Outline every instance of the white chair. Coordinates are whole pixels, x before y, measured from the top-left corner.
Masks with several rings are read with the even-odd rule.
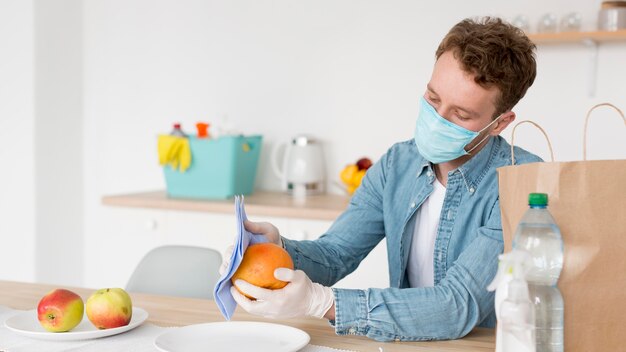
[[[220,276],[218,271],[222,261],[220,253],[214,249],[188,246],[169,245],[156,248],[147,253],[136,267],[127,284],[126,290],[130,292],[149,293],[154,294],[207,299],[213,299],[213,289]]]

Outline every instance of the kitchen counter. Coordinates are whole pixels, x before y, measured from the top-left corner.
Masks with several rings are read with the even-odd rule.
[[[346,209],[350,199],[350,196],[327,194],[310,196],[301,200],[296,199],[286,193],[278,192],[259,191],[245,197],[245,205],[247,214],[257,216],[270,216],[290,218],[321,220],[334,220]],[[220,200],[205,200],[174,198],[168,197],[165,191],[149,192],[104,196],[101,203],[109,206],[145,208],[190,211],[222,213],[232,214],[234,210],[234,199]]]
[[[311,336],[310,344],[354,351],[374,351],[379,352],[381,347],[385,352],[402,351],[493,351],[495,347],[495,335],[492,329],[477,328],[464,338],[457,340],[421,342],[378,342],[362,336],[338,336],[325,319],[306,318],[302,319],[276,320],[266,319],[251,315],[241,310],[237,310],[232,320],[257,321],[264,321],[292,326],[305,331]],[[134,305],[148,311],[149,315],[148,322],[160,326],[183,326],[193,324],[224,321],[214,301],[207,300],[134,293],[130,293]],[[5,305],[14,309],[26,310],[35,309],[40,298],[53,289],[58,287],[50,285],[4,281],[0,281],[0,305]],[[85,299],[95,290],[92,289],[67,287]],[[106,337],[99,340],[106,344]]]

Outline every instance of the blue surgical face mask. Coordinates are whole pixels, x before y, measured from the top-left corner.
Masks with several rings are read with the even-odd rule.
[[[420,97],[420,109],[415,131],[415,141],[421,155],[427,160],[435,164],[447,162],[469,154],[479,145],[490,136],[488,135],[467,152],[464,148],[477,137],[482,132],[488,128],[502,116],[501,114],[482,130],[477,132],[466,129],[447,120],[438,114],[436,110],[426,101],[424,97]]]

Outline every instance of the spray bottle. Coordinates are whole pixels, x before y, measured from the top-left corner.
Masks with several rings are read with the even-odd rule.
[[[496,336],[496,352],[535,352],[534,308],[529,298],[528,287],[525,276],[530,266],[530,254],[523,250],[514,250],[499,256],[499,265],[497,275],[487,289],[491,291],[496,291],[495,300],[495,308],[498,321]]]

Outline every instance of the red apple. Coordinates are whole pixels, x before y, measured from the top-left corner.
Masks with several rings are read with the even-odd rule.
[[[37,310],[39,323],[48,331],[53,332],[63,332],[71,330],[79,324],[83,318],[84,308],[83,301],[79,295],[71,291],[64,289],[55,289],[44,296],[39,302]]]
[[[358,160],[356,164],[358,168],[358,170],[366,170],[372,166],[372,161],[368,158],[362,158]]]
[[[132,316],[132,302],[130,297],[127,292],[120,288],[105,288],[95,291],[88,299],[86,305],[86,313],[88,318],[94,326],[100,329],[106,329],[119,327],[128,325]]]

